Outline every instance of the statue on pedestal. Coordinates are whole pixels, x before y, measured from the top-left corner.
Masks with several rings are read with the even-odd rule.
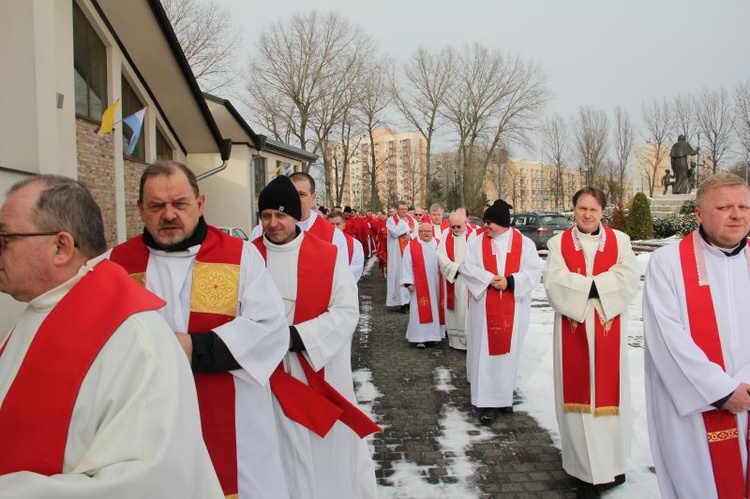
[[[679,135],[678,140],[672,147],[670,154],[672,171],[674,172],[674,181],[672,187],[672,194],[686,194],[690,192],[690,188],[688,162],[688,157],[698,154],[699,150],[697,149],[694,150],[686,140],[685,135]]]

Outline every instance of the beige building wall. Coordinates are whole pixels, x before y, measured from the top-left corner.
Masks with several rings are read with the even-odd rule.
[[[0,7],[0,67],[4,67],[0,92],[0,185],[11,185],[7,170],[31,173],[56,172],[75,177],[75,134],[73,76],[72,60],[72,7],[70,2],[46,0],[3,0]]]
[[[377,174],[378,192],[383,207],[387,209],[395,200],[404,199],[411,205],[423,205],[426,194],[425,162],[426,158],[426,141],[419,132],[399,132],[382,127],[373,130],[373,144],[367,136],[360,142],[352,162],[353,168],[344,190],[351,203],[342,203],[361,207],[369,198],[370,147],[374,147],[378,168]]]

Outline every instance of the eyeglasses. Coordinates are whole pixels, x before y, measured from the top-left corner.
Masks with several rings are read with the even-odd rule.
[[[450,228],[453,229],[460,229],[464,227],[463,225],[451,225]]]
[[[14,238],[23,237],[46,236],[50,236],[58,234],[60,230],[52,232],[14,232],[4,232],[0,231],[0,249],[4,250],[6,247],[9,239]]]
[[[423,216],[423,213],[415,213],[415,216]]]

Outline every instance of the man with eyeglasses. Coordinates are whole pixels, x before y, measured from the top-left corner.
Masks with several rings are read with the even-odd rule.
[[[133,281],[122,268],[104,258],[106,244],[100,209],[88,191],[73,179],[42,174],[13,185],[0,211],[0,291],[29,304],[0,345],[0,494],[4,497],[96,498],[125,499],[134,497],[197,498],[223,498],[222,491],[203,442],[194,384],[182,350],[167,322],[157,312],[165,302]]]
[[[418,238],[411,241],[403,254],[401,284],[408,288],[410,299],[410,311],[406,337],[409,343],[419,349],[424,349],[427,344],[439,344],[444,336],[443,317],[440,300],[440,272],[438,259],[436,253],[436,242],[433,236],[432,225],[428,222],[424,222],[419,225]]]
[[[443,278],[444,294],[444,306],[445,320],[449,346],[456,349],[467,350],[468,290],[461,274],[462,265],[468,244],[475,236],[467,231],[467,218],[463,212],[453,212],[449,218],[450,230],[445,232],[438,246],[437,253]]]
[[[461,273],[465,280],[470,294],[469,311],[469,333],[467,357],[471,387],[471,404],[480,409],[480,423],[491,424],[500,412],[513,413],[513,394],[516,383],[521,346],[530,324],[530,293],[540,282],[542,264],[533,242],[516,229],[510,227],[510,205],[498,198],[484,213],[485,232],[473,240],[468,246]]]

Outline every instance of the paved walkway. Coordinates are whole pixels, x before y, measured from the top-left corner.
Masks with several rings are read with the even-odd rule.
[[[527,413],[516,410],[513,414],[503,414],[489,427],[479,425],[477,414],[471,406],[465,363],[465,353],[449,348],[446,342],[441,346],[418,350],[410,347],[404,337],[409,316],[384,306],[386,286],[376,266],[369,275],[363,276],[359,284],[362,319],[354,338],[352,353],[353,368],[371,370],[372,382],[382,395],[373,402],[372,410],[385,430],[374,437],[375,458],[378,468],[377,475],[381,496],[389,497],[575,498],[573,483],[562,469],[560,453],[552,444],[550,436]],[[435,493],[401,491],[394,479],[405,462],[410,464],[425,482],[424,492],[433,489]],[[467,445],[446,449],[446,419],[457,415],[465,434],[449,437]],[[466,488],[450,488],[455,483],[466,483]],[[450,386],[444,387],[446,379]]]

